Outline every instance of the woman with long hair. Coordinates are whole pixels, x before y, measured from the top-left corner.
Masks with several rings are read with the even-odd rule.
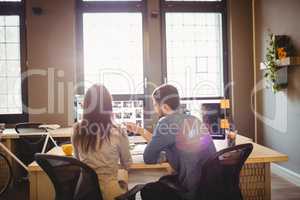
[[[118,172],[120,164],[126,170],[132,162],[132,159],[129,150],[129,143],[126,130],[122,129],[114,123],[112,111],[112,97],[106,88],[102,85],[94,85],[86,92],[83,105],[83,120],[79,123],[75,124],[74,129],[74,133],[72,138],[72,142],[74,149],[75,156],[80,160],[94,169],[97,173],[100,187],[104,200],[111,200],[127,191],[120,186],[118,179]]]

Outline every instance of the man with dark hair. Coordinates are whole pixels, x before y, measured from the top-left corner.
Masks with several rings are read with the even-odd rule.
[[[180,103],[180,99],[178,91],[173,85],[164,84],[154,90],[152,96],[154,109],[160,118],[154,130],[153,135],[146,130],[133,124],[128,124],[128,130],[142,135],[148,142],[147,146],[144,152],[144,162],[147,164],[154,164],[158,162],[162,151],[166,152],[166,156],[169,163],[178,175],[178,181],[186,191],[192,191],[196,189],[195,187],[201,176],[201,168],[199,168],[208,158],[216,152],[216,150],[212,139],[207,129],[200,121],[200,120],[193,116],[184,114],[179,111]],[[152,188],[157,188],[157,186]]]
[[[177,88],[171,85],[165,84],[155,89],[152,95],[153,99],[156,103],[161,104],[165,104],[169,106],[172,110],[177,110],[180,104],[180,100]]]

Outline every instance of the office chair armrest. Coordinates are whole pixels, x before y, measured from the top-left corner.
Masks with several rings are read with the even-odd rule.
[[[135,197],[136,193],[140,192],[144,187],[146,185],[142,184],[140,184],[133,187],[133,188],[124,194],[119,196],[114,199],[116,200],[135,200]]]
[[[188,191],[180,185],[182,184],[179,183],[178,175],[167,175],[162,177],[159,180],[159,182],[164,184],[173,189],[179,192],[179,193],[183,193]]]
[[[168,175],[162,176],[159,180],[159,182],[163,182],[163,183],[167,182],[171,182],[174,183],[178,182],[178,175],[176,174],[172,174],[174,175]]]

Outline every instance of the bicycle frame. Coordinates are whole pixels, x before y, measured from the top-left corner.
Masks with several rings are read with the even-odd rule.
[[[9,170],[9,176],[10,174],[9,179],[8,181],[6,186],[5,184],[5,186],[0,192],[0,196],[6,191],[10,184],[12,180],[13,176],[12,168],[8,160],[4,154],[0,153],[0,157],[2,157],[6,162],[8,166]]]
[[[4,148],[4,151],[8,154],[17,162],[27,171],[28,171],[28,167],[20,160],[3,144],[0,142],[0,148],[1,146],[3,150]]]

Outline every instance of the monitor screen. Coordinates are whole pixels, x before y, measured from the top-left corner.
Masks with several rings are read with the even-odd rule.
[[[143,100],[131,100],[127,101],[113,101],[113,108],[114,118],[116,122],[120,124],[123,123],[130,122],[135,123],[140,126],[143,127],[144,125],[144,104]]]
[[[214,139],[225,139],[225,130],[220,128],[220,120],[225,117],[224,116],[224,111],[220,107],[220,101],[221,100],[218,99],[214,100],[181,100],[181,109],[184,113],[188,115],[192,115],[198,118],[204,123],[205,123],[208,128],[210,133]]]
[[[142,127],[144,127],[144,104],[143,100],[126,100],[124,101],[113,101],[112,103],[114,119],[116,123],[120,124],[124,123],[129,122],[135,123]],[[75,121],[81,122],[80,121],[82,120],[83,110],[83,102],[84,96],[82,95],[76,95],[75,100]]]
[[[202,115],[202,119],[203,123],[205,123],[210,133],[214,139],[225,139],[225,130],[220,128],[220,122],[224,117],[224,113],[220,107],[220,103],[205,103],[201,105]]]

